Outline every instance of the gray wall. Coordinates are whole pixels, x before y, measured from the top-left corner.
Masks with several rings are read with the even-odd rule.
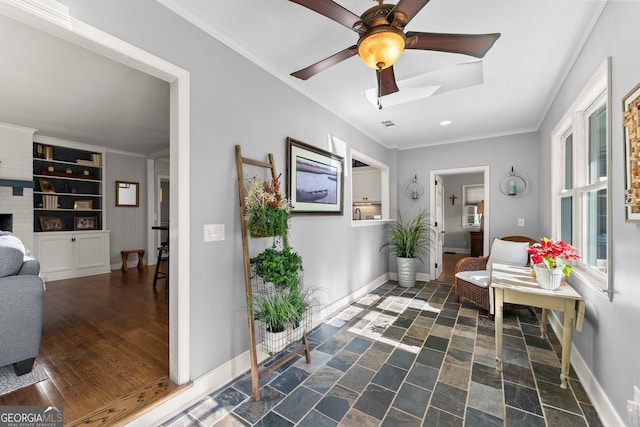
[[[191,375],[196,378],[247,350],[248,344],[238,200],[234,154],[234,144],[242,144],[243,156],[264,160],[269,151],[275,155],[278,172],[285,172],[285,140],[287,136],[327,149],[327,134],[331,133],[358,151],[391,165],[391,176],[395,175],[394,155],[340,119],[154,1],[149,0],[131,1],[65,0],[73,16],[171,62],[189,71],[191,87],[190,112],[191,230],[180,230],[181,234],[190,232],[191,278],[190,335]],[[379,254],[382,236],[382,226],[351,228],[349,211],[350,197],[345,197],[346,215],[293,217],[290,242],[304,259],[305,281],[321,288],[321,296],[326,303],[338,300],[388,271],[387,261]],[[226,225],[226,241],[207,243],[203,242],[203,224],[222,223]],[[256,253],[265,242],[252,242],[252,252]],[[346,181],[345,188],[350,188],[350,181]],[[390,185],[396,185],[393,177]]]
[[[404,171],[411,176],[415,173],[424,178],[425,196],[417,203],[405,197],[399,197],[399,207],[402,213],[409,212],[417,207],[430,210],[429,202],[430,198],[429,177],[430,171],[464,167],[489,166],[490,178],[485,188],[489,188],[490,213],[485,224],[489,223],[490,236],[485,234],[485,239],[514,234],[532,236],[539,236],[538,185],[538,133],[526,133],[465,142],[410,150],[400,151],[398,155],[398,171]],[[523,194],[513,197],[503,195],[499,190],[500,181],[508,175],[512,165],[516,172],[526,178],[527,188]],[[428,272],[430,262],[419,263],[419,272]],[[526,227],[517,227],[517,218],[525,218]],[[445,204],[449,201],[445,197]],[[399,177],[401,181],[405,178]]]
[[[110,232],[110,263],[114,266],[121,265],[122,261],[120,250],[146,248],[146,239],[148,230],[147,217],[147,187],[146,158],[123,154],[107,152],[105,162],[105,177],[104,181],[106,200],[105,212],[107,220],[107,228]],[[139,207],[116,207],[115,181],[140,182]],[[129,257],[132,263],[134,261],[133,257]]]
[[[612,245],[609,257],[609,265],[613,272],[614,299],[610,302],[597,291],[573,277],[569,280],[585,299],[587,307],[584,327],[582,333],[574,333],[574,344],[620,416],[627,423],[626,401],[633,398],[633,385],[640,385],[640,365],[638,357],[640,350],[638,327],[640,323],[640,292],[638,266],[638,243],[640,239],[640,228],[638,224],[625,223],[624,188],[624,142],[622,118],[622,98],[640,82],[640,39],[637,34],[637,19],[640,14],[640,2],[609,1],[594,30],[555,99],[540,129],[540,164],[549,165],[551,157],[550,138],[553,129],[584,86],[607,57],[612,57],[611,97],[612,143],[610,179],[612,184],[609,200],[612,212],[612,224],[610,230]],[[540,208],[542,232],[551,233],[551,214],[550,197],[541,198]],[[546,165],[540,177],[541,193],[548,193],[551,187],[549,169]]]
[[[483,184],[483,173],[471,173],[469,174],[456,174],[446,175],[442,177],[444,193],[445,197],[443,210],[445,235],[444,244],[445,248],[454,248],[458,249],[463,248],[469,251],[470,247],[470,238],[469,231],[477,231],[480,227],[470,228],[462,228],[462,217],[464,208],[463,204],[462,187],[464,185]],[[455,204],[452,204],[449,198],[452,194],[456,194]]]

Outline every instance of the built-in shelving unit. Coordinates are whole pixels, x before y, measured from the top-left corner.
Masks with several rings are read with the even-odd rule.
[[[46,280],[55,280],[110,272],[109,253],[109,232],[105,229],[103,171],[103,153],[70,146],[46,144],[36,141],[33,145],[33,173],[34,251],[41,264],[41,273]]]
[[[84,150],[60,146],[45,146],[39,143],[34,143],[33,173],[34,183],[34,232],[70,231],[75,230],[80,231],[99,230],[103,229],[103,207],[102,154]],[[62,225],[59,221],[51,220],[52,216],[62,218]]]

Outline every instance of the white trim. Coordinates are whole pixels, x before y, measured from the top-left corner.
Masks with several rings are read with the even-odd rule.
[[[53,0],[0,0],[0,13],[94,52],[170,83],[170,145],[171,155],[170,164],[173,198],[171,217],[175,219],[171,224],[170,235],[174,244],[170,260],[171,272],[170,281],[181,286],[170,286],[169,321],[169,372],[171,380],[178,384],[183,384],[190,380],[189,351],[189,307],[190,285],[189,265],[190,245],[189,221],[190,213],[189,165],[190,147],[190,113],[189,109],[190,85],[189,73],[182,68],[70,16],[67,7]],[[178,240],[178,229],[182,231]]]
[[[156,250],[157,246],[154,245],[156,232],[151,229],[152,224],[155,224],[154,217],[154,203],[156,196],[154,176],[155,174],[155,163],[153,159],[146,159],[147,169],[147,241],[146,243],[147,265],[151,265],[156,263]]]
[[[435,199],[436,195],[435,186],[436,175],[442,177],[448,175],[457,174],[466,174],[483,172],[484,200],[485,217],[490,218],[491,197],[490,196],[490,166],[473,166],[471,167],[454,168],[435,170],[430,170],[429,190],[430,196],[430,206],[435,206]],[[436,249],[432,244],[430,251],[429,262],[429,279],[432,280],[438,279],[435,277]],[[490,221],[485,221],[483,230],[485,236],[490,236]],[[485,238],[483,244],[483,253],[489,254],[489,239]],[[434,223],[436,214],[433,210],[430,214],[430,223]]]
[[[581,384],[588,396],[604,426],[621,426],[625,425],[606,394],[582,357],[580,353],[575,346],[572,346],[571,357],[571,365],[574,369],[579,379]],[[563,324],[555,311],[550,311],[548,317],[549,324],[558,337],[562,337],[564,329]]]

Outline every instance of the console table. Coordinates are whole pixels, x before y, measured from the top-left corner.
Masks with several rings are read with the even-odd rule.
[[[493,263],[490,280],[490,289],[491,313],[495,315],[496,369],[502,372],[502,341],[503,319],[503,306],[507,303],[512,303],[543,308],[542,314],[541,335],[546,338],[547,310],[553,310],[562,311],[564,316],[564,324],[562,341],[561,382],[561,387],[566,390],[569,374],[573,326],[578,331],[582,330],[585,308],[585,303],[583,299],[575,290],[565,283],[553,291],[541,289],[531,275],[531,269],[527,267],[516,267]]]

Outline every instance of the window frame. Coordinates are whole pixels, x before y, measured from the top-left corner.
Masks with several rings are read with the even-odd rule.
[[[586,257],[586,241],[588,234],[588,211],[587,204],[588,195],[602,190],[606,190],[606,214],[607,242],[606,246],[607,266],[606,274],[599,272],[582,259],[574,261],[574,268],[572,272],[579,280],[592,286],[611,300],[612,293],[611,244],[611,226],[612,222],[611,199],[611,81],[611,58],[609,57],[599,67],[591,79],[576,98],[552,132],[551,136],[552,186],[552,232],[554,236],[561,236],[562,200],[571,196],[571,228],[572,244],[578,248],[578,252],[582,257]],[[588,178],[589,116],[603,106],[606,106],[606,143],[606,177],[589,184]],[[570,189],[565,188],[566,166],[566,139],[572,135],[572,184]]]

